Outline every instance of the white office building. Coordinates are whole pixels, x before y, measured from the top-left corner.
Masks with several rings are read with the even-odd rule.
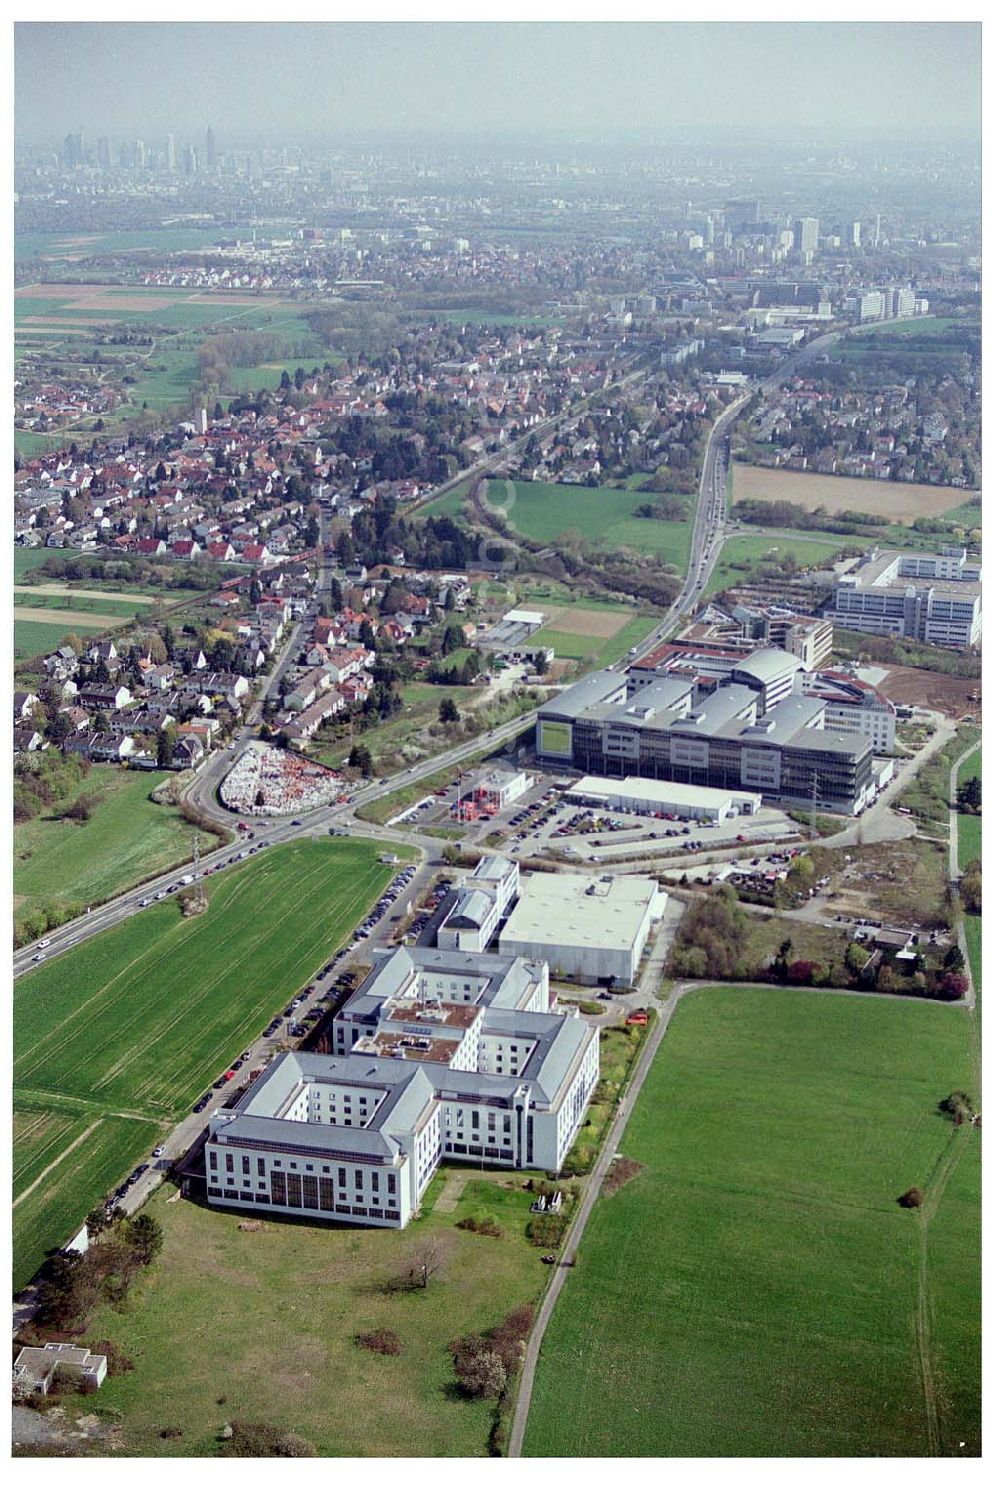
[[[936,645],[964,650],[980,642],[982,634],[981,564],[959,548],[936,555],[875,550],[839,579],[824,614],[833,624],[867,633],[913,638]]]
[[[217,1206],[251,1205],[259,1211],[382,1227],[403,1227],[412,1217],[439,1162],[444,1158],[522,1170],[559,1170],[576,1134],[599,1076],[599,1033],[580,1019],[549,1011],[548,968],[519,959],[399,949],[384,953],[333,1025],[334,1055],[287,1053],[273,1062],[233,1109],[215,1111],[209,1122],[205,1156],[207,1201]]]
[[[520,890],[520,869],[517,863],[499,855],[491,854],[483,857],[470,876],[461,878],[459,888],[454,894],[451,908],[439,925],[436,940],[439,949],[468,952],[482,952],[488,947],[501,921],[517,898]]]

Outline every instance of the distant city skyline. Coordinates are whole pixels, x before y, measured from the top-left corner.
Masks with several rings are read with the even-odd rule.
[[[975,141],[981,130],[981,27],[975,23],[625,23],[455,24],[45,23],[15,25],[15,127],[19,140],[51,141],[79,128],[91,136],[174,136],[178,147],[213,128],[221,151],[229,141],[350,137],[477,140],[598,142],[754,135],[764,140],[878,137]]]

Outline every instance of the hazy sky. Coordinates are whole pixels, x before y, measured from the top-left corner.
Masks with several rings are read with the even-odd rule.
[[[50,138],[82,125],[85,134],[198,137],[211,122],[223,147],[227,139],[336,132],[528,137],[565,132],[580,139],[611,132],[641,131],[644,136],[698,127],[726,134],[873,131],[972,137],[979,133],[981,100],[980,26],[973,24],[467,24],[37,24],[15,27],[15,124],[20,135]]]

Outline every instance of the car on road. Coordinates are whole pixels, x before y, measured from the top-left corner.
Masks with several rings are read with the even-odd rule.
[[[33,958],[33,963],[41,963],[45,958],[47,956],[43,953],[36,953]]]
[[[48,948],[51,944],[51,939],[44,938],[37,943],[38,950],[43,950]]]
[[[162,1145],[157,1147],[152,1150],[152,1156],[154,1159],[158,1159],[163,1156],[165,1148]]]

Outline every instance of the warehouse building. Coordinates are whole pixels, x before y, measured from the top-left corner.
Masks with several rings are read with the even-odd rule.
[[[571,1147],[598,1079],[599,1032],[582,1020],[550,1011],[547,967],[517,959],[398,949],[384,954],[336,1021],[334,1055],[287,1053],[275,1059],[234,1108],[216,1111],[209,1120],[205,1156],[208,1201],[219,1207],[250,1205],[260,1211],[373,1227],[404,1227],[413,1216],[438,1165],[444,1159],[523,1170],[558,1171]]]
[[[580,877],[570,874],[532,874],[524,883],[521,896],[499,935],[500,955],[546,963],[552,972],[585,983],[614,983],[625,987],[633,984],[640,968],[643,950],[652,927],[662,919],[667,901],[655,881],[633,876]]]
[[[649,815],[666,814],[702,822],[709,821],[720,826],[727,818],[755,814],[760,810],[762,799],[760,793],[731,791],[712,787],[701,787],[680,783],[664,782],[642,777],[608,778],[584,775],[564,794],[569,802],[616,811]]]

